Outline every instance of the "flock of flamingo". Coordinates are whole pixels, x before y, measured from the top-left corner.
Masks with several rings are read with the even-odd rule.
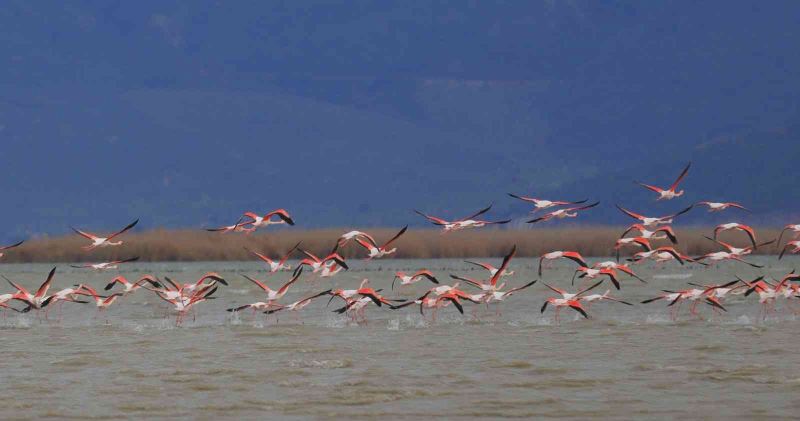
[[[352,243],[363,249],[367,260],[379,259],[397,252],[392,245],[407,231],[407,225],[389,240],[380,242],[366,232],[350,231],[339,237],[330,253],[321,258],[303,249],[299,243],[282,255],[274,258],[254,250],[247,250],[265,265],[268,276],[291,271],[290,279],[277,289],[270,288],[267,281],[243,275],[263,293],[262,300],[228,309],[232,313],[249,310],[270,315],[283,311],[298,312],[318,298],[329,297],[328,304],[338,298],[342,304],[333,312],[347,315],[355,323],[366,323],[366,309],[374,306],[394,310],[417,306],[424,318],[427,308],[435,321],[437,311],[451,305],[463,315],[466,302],[473,304],[473,315],[483,305],[495,304],[499,315],[499,304],[540,281],[524,281],[513,287],[508,280],[515,275],[510,265],[518,249],[513,245],[498,267],[487,263],[471,261],[465,262],[486,271],[485,279],[476,279],[449,274],[449,285],[427,269],[412,273],[396,272],[388,286],[393,291],[420,282],[430,283],[432,287],[416,299],[387,298],[382,288],[374,289],[366,278],[354,289],[330,289],[311,294],[293,302],[283,301],[289,290],[305,272],[320,278],[330,278],[350,268],[338,250]],[[541,279],[549,262],[565,258],[576,265],[571,285],[578,279],[583,283],[573,292],[542,282],[545,288],[555,294],[545,300],[540,310],[543,314],[549,306],[554,308],[554,320],[558,324],[561,309],[571,309],[588,319],[591,303],[606,301],[630,306],[634,304],[611,295],[611,288],[600,294],[588,294],[605,282],[611,283],[616,290],[622,290],[623,277],[646,283],[633,269],[633,265],[652,260],[657,266],[669,263],[704,265],[729,260],[759,268],[763,267],[744,259],[757,248],[775,243],[778,248],[786,231],[795,237],[784,245],[777,258],[800,252],[800,224],[787,225],[777,239],[759,243],[752,227],[739,223],[728,223],[717,226],[708,238],[723,250],[696,257],[687,256],[675,248],[678,240],[672,225],[677,218],[696,207],[705,206],[709,212],[721,212],[731,208],[748,211],[738,203],[702,201],[691,205],[676,213],[659,217],[644,216],[617,205],[618,210],[637,221],[626,229],[615,244],[616,259],[590,265],[578,251],[553,251],[540,256],[538,274]],[[69,303],[94,303],[98,311],[104,311],[124,297],[141,289],[152,292],[172,309],[177,326],[190,314],[195,318],[197,305],[214,298],[219,287],[229,284],[219,273],[207,273],[195,282],[182,283],[165,276],[145,275],[132,282],[122,276],[113,277],[104,287],[107,294],[103,295],[90,285],[78,284],[49,294],[56,272],[54,267],[35,293],[3,275],[14,291],[0,295],[0,308],[25,313],[33,310],[47,318],[51,308]],[[726,296],[736,294],[748,296],[754,293],[761,305],[760,315],[763,319],[776,310],[776,300],[800,298],[800,275],[792,271],[778,280],[760,276],[753,280],[735,279],[713,284],[688,283],[691,288],[676,291],[665,290],[641,304],[663,301],[670,307],[673,320],[678,318],[681,303],[688,302],[690,315],[701,317],[697,307],[702,303],[717,313],[727,311],[724,304]],[[508,193],[511,197],[532,204],[535,217],[526,222],[533,224],[555,219],[574,218],[599,204],[585,201],[551,201]],[[274,224],[295,225],[292,216],[283,208],[262,215],[246,211],[233,225],[207,230],[220,233],[251,233]],[[490,210],[491,205],[465,218],[449,220],[414,211],[446,232],[507,223],[511,220],[488,221],[481,217]],[[92,242],[83,247],[87,252],[97,248],[121,246],[124,241],[117,239],[137,225],[138,220],[106,237],[73,228],[74,232]],[[657,194],[657,200],[671,200],[682,196],[685,191],[677,189],[690,170],[690,163],[668,188],[638,183]],[[135,257],[108,262],[72,266],[98,271],[114,270],[123,264],[139,260]],[[740,232],[746,246],[738,247],[718,239],[718,234],[724,231]],[[626,249],[635,249],[625,264],[620,262],[620,253]],[[296,253],[302,256],[294,269],[288,262]],[[0,256],[21,244],[0,247]],[[670,245],[654,245],[657,241]],[[17,301],[22,307],[12,306]]]

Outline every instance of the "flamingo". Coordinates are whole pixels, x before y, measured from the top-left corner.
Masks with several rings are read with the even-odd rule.
[[[326,263],[332,261],[334,262],[346,270],[350,269],[349,268],[343,257],[336,252],[336,246],[334,249],[329,255],[322,259],[307,251],[302,249],[298,249],[308,257],[299,262],[297,267],[300,268],[305,265],[310,267],[312,269],[312,273],[316,273],[323,269]]]
[[[268,309],[274,305],[274,302],[282,298],[286,293],[293,283],[297,281],[302,273],[302,269],[296,271],[290,280],[277,290],[273,290],[262,282],[243,274],[242,276],[256,285],[267,294],[267,302],[260,302],[249,304],[228,310],[228,311],[235,312],[248,308],[252,308],[255,310],[264,310]]]
[[[630,217],[641,221],[641,225],[644,225],[646,227],[655,227],[659,225],[663,225],[672,224],[675,218],[690,211],[693,207],[693,205],[686,208],[674,214],[660,217],[649,217],[638,214],[624,208],[616,204],[616,206],[619,210]]]
[[[581,273],[577,278],[584,279],[594,279],[600,276],[607,276],[618,291],[620,289],[620,285],[616,275],[617,274],[615,270],[606,268],[602,269],[589,268],[587,267],[581,266],[576,269],[573,275],[572,281],[574,285],[575,274]]]
[[[764,242],[757,245],[755,247],[751,246],[740,248],[731,245],[725,242],[706,236],[703,237],[709,240],[713,241],[727,249],[730,254],[738,256],[743,256],[751,254],[757,248],[771,244],[775,242],[775,240]]]
[[[81,295],[79,293],[84,286],[83,283],[72,287],[63,289],[47,297],[42,303],[42,307],[47,307],[45,310],[45,315],[47,315],[52,305],[58,303],[59,311],[59,319],[62,317],[60,312],[64,302],[69,302],[85,304],[89,302],[85,301],[81,301],[77,299],[77,295]]]
[[[733,202],[716,202],[702,201],[695,204],[696,205],[700,205],[707,206],[709,213],[715,212],[719,212],[727,209],[731,207],[736,208],[750,212],[750,210],[737,203]]]
[[[341,289],[335,289],[330,292],[331,297],[328,303],[328,306],[332,300],[337,297],[344,299],[346,301],[351,298],[355,297],[358,293],[359,289],[364,288],[369,284],[369,280],[365,278],[361,282],[358,289],[354,289],[347,290]]]
[[[621,238],[615,241],[614,249],[616,252],[616,260],[619,261],[620,255],[620,250],[624,247],[633,245],[634,246],[640,246],[646,251],[652,251],[652,246],[648,239],[641,237],[634,237],[630,238]]]
[[[453,221],[449,221],[436,217],[425,214],[417,210],[414,211],[428,220],[435,225],[443,227],[443,232],[447,232],[471,228],[478,228],[490,225],[499,224],[506,224],[512,220],[490,221],[476,220],[477,217],[489,211],[493,207],[491,205],[465,218]]]
[[[704,260],[708,260],[716,262],[720,262],[726,260],[733,260],[741,262],[755,268],[763,268],[764,266],[753,263],[747,262],[737,255],[733,253],[722,251],[709,253],[695,258],[694,257],[694,261],[699,262]]]
[[[559,315],[560,309],[564,307],[570,308],[576,311],[588,319],[589,317],[587,313],[584,308],[578,300],[570,300],[562,298],[548,297],[541,308],[540,312],[544,313],[548,305],[552,305],[555,309],[555,320],[557,324],[560,324]]]
[[[4,252],[11,249],[18,247],[24,243],[24,241],[18,241],[20,242],[14,244],[0,247],[0,258],[2,258],[5,254]]]
[[[118,276],[112,279],[104,288],[104,290],[109,291],[117,284],[123,285],[122,295],[126,295],[140,289],[145,283],[149,284],[154,288],[163,288],[160,282],[152,275],[143,275],[140,279],[133,283],[129,282],[124,276]]]
[[[343,247],[350,241],[359,238],[366,240],[373,244],[377,244],[376,240],[370,235],[364,232],[355,230],[354,231],[350,231],[340,236],[338,240],[338,246]]]
[[[86,268],[98,271],[117,269],[120,264],[128,263],[138,261],[140,257],[134,257],[128,259],[109,261],[111,262],[93,263],[95,264],[90,263],[78,265],[70,265],[71,267],[76,268]]]
[[[389,249],[389,246],[407,231],[408,226],[405,226],[393,237],[381,246],[378,246],[377,243],[360,238],[354,240],[368,251],[368,255],[367,260],[379,258],[392,254],[396,252],[396,248]]]
[[[639,238],[644,238],[650,240],[658,240],[669,239],[672,244],[678,244],[677,238],[671,226],[661,226],[654,230],[649,230],[642,224],[633,224],[624,231],[620,236],[622,238],[630,232],[633,231],[639,231],[640,233]],[[663,235],[659,235],[659,233],[663,233]]]
[[[516,293],[533,285],[537,283],[538,280],[535,280],[521,286],[504,291],[497,290],[487,293],[486,302],[495,301],[503,301]],[[499,309],[498,314],[499,316]]]
[[[331,290],[327,290],[302,299],[287,305],[274,304],[273,306],[274,308],[266,311],[266,314],[273,314],[280,311],[286,310],[294,312],[301,310],[307,306],[313,300],[324,295],[329,295],[331,292]]]
[[[639,252],[635,254],[629,260],[637,263],[650,258],[654,259],[658,263],[666,262],[674,259],[684,266],[684,260],[687,260],[678,251],[671,247],[660,247],[653,250]]]
[[[278,209],[268,213],[263,216],[259,216],[258,214],[251,212],[245,212],[242,216],[253,219],[244,223],[244,225],[250,225],[251,230],[256,230],[262,227],[268,227],[269,225],[286,224],[293,226],[296,224],[290,214],[284,209]],[[274,215],[280,218],[276,221],[271,219]]]
[[[782,259],[782,258],[787,251],[791,248],[790,253],[791,254],[797,254],[800,250],[800,241],[796,240],[794,241],[790,241],[785,244],[780,254],[779,255],[778,260]]]
[[[606,290],[603,294],[592,294],[580,297],[577,299],[580,301],[587,304],[586,308],[588,309],[591,305],[591,303],[598,301],[611,301],[623,304],[630,306],[633,306],[633,304],[610,296],[610,290]]]
[[[747,234],[754,248],[757,248],[756,238],[756,234],[753,228],[743,224],[733,222],[735,223],[729,223],[718,225],[714,230],[714,235],[713,239],[716,240],[720,232],[731,230],[741,231]]]
[[[76,233],[92,241],[92,244],[82,247],[86,251],[92,250],[99,247],[118,246],[123,244],[123,241],[112,242],[111,240],[131,229],[137,225],[139,221],[139,218],[122,229],[106,237],[101,237],[97,235],[76,229],[77,228],[71,227]]]
[[[510,262],[516,254],[517,248],[515,244],[504,258],[500,267],[496,270],[494,272],[487,282],[481,282],[453,275],[449,275],[454,279],[464,281],[485,291],[495,291],[503,287],[502,286],[498,287],[497,283],[504,273],[507,273]]]
[[[593,265],[592,268],[611,269],[618,270],[638,280],[643,283],[648,283],[640,277],[627,265],[612,261],[604,261],[602,262],[598,262]]]
[[[680,295],[668,304],[668,307],[673,306],[681,300],[690,301],[691,303],[689,309],[690,315],[699,316],[697,309],[697,305],[702,302],[722,311],[728,311],[717,299],[708,293],[715,288],[711,288],[699,289],[695,288],[678,291]],[[677,316],[677,312],[680,310],[676,310],[675,318]],[[738,282],[737,280],[732,283]]]
[[[539,222],[547,221],[553,219],[557,219],[574,218],[578,216],[579,211],[580,211],[592,208],[598,205],[601,202],[596,202],[589,205],[577,207],[566,208],[557,210],[546,214],[540,217],[527,221],[525,222],[531,224]]]
[[[405,272],[401,271],[396,272],[392,282],[392,290],[394,289],[395,281],[399,279],[400,281],[400,286],[405,286],[413,284],[425,278],[435,284],[439,284],[439,282],[436,278],[431,271],[424,269],[416,272],[412,274],[406,274]]]
[[[677,191],[677,187],[682,180],[686,176],[691,165],[691,163],[689,163],[680,174],[673,184],[667,189],[662,189],[662,188],[646,184],[636,181],[635,183],[659,194],[657,200],[670,200],[676,197],[682,196],[685,192],[683,190]]]
[[[782,238],[786,231],[791,231],[794,235],[794,239],[797,240],[800,236],[800,224],[789,224],[791,225],[786,225],[781,232],[778,238],[776,246],[780,246]]]
[[[234,232],[243,232],[249,234],[255,232],[256,228],[247,228],[248,223],[243,223],[245,217],[240,217],[240,219],[233,225],[214,228],[207,228],[206,231],[213,232],[225,233]]]
[[[534,213],[538,211],[547,209],[552,207],[570,205],[577,205],[585,203],[588,200],[572,201],[553,201],[522,196],[520,196],[510,193],[506,193],[511,197],[533,204],[534,208],[530,213]]]
[[[579,265],[584,267],[588,266],[584,258],[578,252],[572,251],[554,251],[541,255],[539,261],[539,267],[538,272],[539,276],[542,276],[543,260],[553,260],[563,258],[565,258],[573,261]]]
[[[656,301],[663,300],[673,303],[678,300],[680,300],[684,293],[665,290],[662,290],[663,293],[655,297],[641,301],[642,304],[648,304]],[[672,320],[677,320],[677,315],[678,307],[675,307],[670,304],[672,308],[670,312]]]
[[[287,271],[291,270],[291,266],[286,263],[291,255],[299,246],[302,242],[299,242],[287,252],[278,260],[273,260],[263,254],[249,249],[246,247],[244,249],[253,254],[257,257],[268,266],[268,273],[275,273],[279,271]]]
[[[481,262],[477,262],[466,260],[463,262],[480,267],[488,271],[490,276],[494,276],[498,271],[498,269],[490,264]],[[504,270],[500,275],[501,277],[510,276],[514,276],[514,271]]]
[[[75,292],[75,294],[82,295],[91,296],[95,301],[96,306],[99,311],[104,311],[108,309],[118,298],[124,295],[121,293],[115,293],[108,296],[100,296],[95,289],[90,286],[86,285],[82,285],[82,288]]]
[[[34,309],[39,310],[47,306],[49,302],[46,295],[54,278],[56,267],[54,267],[49,273],[46,279],[39,287],[35,293],[31,293],[26,289],[20,285],[4,277],[18,292],[13,295],[12,299],[24,302],[31,308]]]
[[[196,305],[207,300],[214,299],[213,294],[217,291],[217,287],[211,285],[207,285],[193,292],[190,296],[186,297],[181,296],[170,298],[159,292],[157,294],[158,297],[167,302],[173,305],[173,309],[176,313],[176,326],[180,326],[182,323],[186,313]],[[197,317],[193,314],[193,320]]]
[[[344,269],[333,261],[329,261],[329,262],[325,264],[320,274],[320,278],[330,278],[336,275]]]

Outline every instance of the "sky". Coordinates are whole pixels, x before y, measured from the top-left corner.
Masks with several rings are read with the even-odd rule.
[[[800,57],[795,53],[800,26],[800,3],[793,1],[748,2],[738,1],[668,2],[608,1],[453,1],[419,2],[250,1],[34,2],[9,0],[0,11],[0,159],[4,195],[2,240],[67,233],[71,224],[97,230],[112,229],[140,217],[143,227],[194,228],[234,223],[241,212],[289,208],[302,227],[424,225],[411,209],[456,218],[493,203],[490,218],[524,217],[527,207],[506,196],[507,192],[557,199],[589,199],[603,202],[580,222],[614,224],[628,222],[613,206],[615,202],[645,213],[666,214],[697,200],[735,200],[753,209],[749,221],[780,226],[800,216],[793,171],[800,154],[798,115]],[[658,203],[632,180],[668,185],[689,160],[694,164],[686,182],[687,195],[674,203]],[[709,222],[704,214],[688,216],[691,223]]]

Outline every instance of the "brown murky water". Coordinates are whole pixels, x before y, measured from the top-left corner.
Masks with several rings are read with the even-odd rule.
[[[231,284],[219,290],[218,299],[199,305],[197,319],[176,328],[172,318],[165,319],[163,304],[144,290],[124,298],[101,316],[89,305],[65,304],[61,322],[54,308],[46,322],[31,313],[23,315],[7,312],[0,324],[3,356],[0,360],[0,402],[4,419],[63,418],[139,418],[260,419],[270,416],[305,419],[334,416],[352,418],[497,418],[502,417],[573,418],[796,418],[800,412],[799,320],[783,300],[777,305],[780,311],[762,323],[754,297],[728,299],[728,313],[711,317],[709,306],[700,306],[702,320],[683,313],[678,323],[670,320],[665,302],[630,307],[613,303],[594,303],[589,321],[564,311],[560,326],[553,323],[551,310],[541,316],[538,309],[551,292],[539,283],[504,302],[500,310],[479,308],[476,317],[458,314],[452,306],[442,310],[435,323],[422,319],[415,307],[394,311],[369,307],[367,325],[357,325],[330,311],[339,305],[325,306],[327,299],[317,300],[296,317],[286,314],[266,320],[249,312],[231,316],[225,308],[262,300],[259,292],[240,276],[241,272],[265,278],[258,265],[250,263],[142,264],[127,266],[122,273],[131,279],[148,272],[190,282],[207,270],[219,271]],[[355,287],[364,276],[391,297],[416,297],[429,285],[422,282],[403,292],[389,290],[394,269],[430,268],[444,281],[451,272],[476,277],[483,275],[454,260],[409,261],[395,260],[352,265],[354,269],[331,280],[314,281],[307,275],[287,296],[287,302],[332,286]],[[760,272],[744,265],[726,264],[716,269],[694,269],[677,266],[637,268],[649,284],[627,279],[616,296],[637,303],[663,289],[686,288],[686,282],[717,282],[731,280],[733,272],[748,277]],[[115,273],[94,274],[61,265],[54,284],[55,290],[83,281],[101,288]],[[0,272],[29,286],[39,285],[50,265],[3,265]],[[537,278],[535,261],[518,258],[513,264],[516,274],[505,280],[514,286]],[[570,288],[570,266],[563,262],[543,274],[549,284]],[[760,260],[772,264],[762,272],[778,278],[800,260]],[[271,284],[281,284],[289,275],[270,276]]]

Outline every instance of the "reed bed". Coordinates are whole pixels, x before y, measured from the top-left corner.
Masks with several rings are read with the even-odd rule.
[[[195,230],[158,230],[126,234],[121,238],[126,242],[121,246],[84,251],[81,247],[89,243],[75,234],[63,237],[34,239],[7,253],[1,260],[7,263],[54,262],[97,262],[137,256],[143,261],[245,261],[255,259],[244,247],[273,256],[279,256],[300,241],[302,248],[323,256],[332,249],[338,236],[350,229],[335,229],[305,230],[283,229],[252,234],[234,233],[219,234]],[[553,250],[575,250],[586,256],[609,256],[614,254],[613,246],[623,229],[609,226],[592,226],[588,227],[550,228],[524,230],[502,229],[483,229],[446,233],[429,229],[410,230],[394,244],[398,248],[395,258],[440,258],[497,257],[506,254],[513,244],[518,246],[518,256],[537,256]],[[702,237],[713,233],[713,227],[691,227],[677,230],[679,243],[676,247],[679,251],[694,256],[709,252],[720,250],[720,246]],[[740,246],[749,244],[746,235],[740,232],[726,232],[719,235],[721,240]],[[370,233],[381,243],[396,234],[396,229],[369,229]],[[358,244],[352,243],[338,251],[346,257],[364,256],[364,252]],[[757,230],[759,242],[777,237],[779,229],[763,228]],[[778,251],[774,244],[758,249],[755,254],[772,254]],[[631,254],[635,249],[627,248],[622,255]],[[653,245],[667,245],[667,241],[657,241]]]

